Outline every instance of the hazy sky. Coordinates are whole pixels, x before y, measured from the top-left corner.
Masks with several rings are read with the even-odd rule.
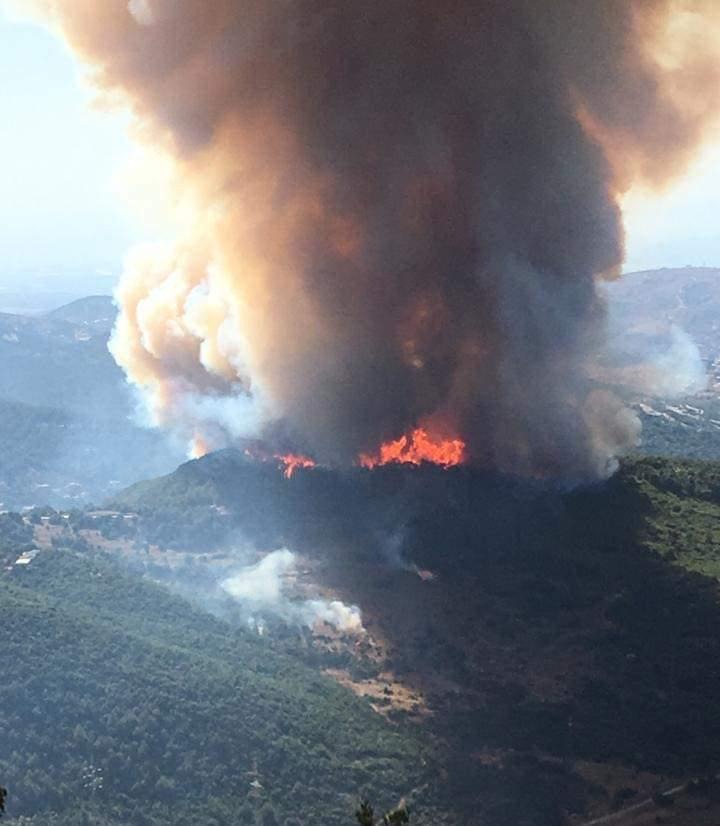
[[[720,138],[702,150],[681,181],[676,182],[670,190],[660,196],[632,192],[625,201],[625,220],[627,235],[627,252],[626,271],[672,266],[695,265],[720,266]]]
[[[113,176],[130,152],[120,119],[90,111],[88,92],[81,87],[71,56],[57,39],[36,25],[10,22],[0,9],[0,98],[3,116],[0,137],[0,277],[5,280],[13,271],[41,268],[79,269],[118,268],[123,249],[132,241],[132,230],[126,215],[113,191]]]
[[[0,288],[14,273],[36,269],[81,272],[120,269],[123,252],[140,233],[117,194],[117,182],[132,151],[119,118],[88,110],[88,92],[82,87],[71,57],[60,42],[37,25],[11,22],[0,8],[0,97],[4,117],[0,137]],[[628,251],[626,270],[689,264],[720,265],[720,144],[702,155],[685,180],[661,198],[630,197],[627,209]]]

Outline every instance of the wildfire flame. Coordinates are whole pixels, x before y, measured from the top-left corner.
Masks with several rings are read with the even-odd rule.
[[[274,458],[278,459],[284,466],[283,474],[286,479],[290,479],[298,468],[312,468],[316,466],[316,462],[307,456],[296,454],[287,454],[283,455],[275,455]]]
[[[210,452],[211,449],[207,442],[200,436],[196,435],[191,442],[190,451],[190,457],[193,459],[197,459],[201,458]]]
[[[358,456],[357,465],[368,469],[391,463],[419,465],[426,462],[446,468],[460,464],[466,459],[466,443],[460,438],[442,438],[430,434],[426,428],[419,426],[400,438],[383,443],[375,454],[363,453]],[[268,450],[260,444],[246,446],[244,453],[253,460],[263,462],[277,462],[286,479],[291,479],[298,469],[311,469],[317,467],[317,462],[308,456],[300,453],[275,453]],[[199,456],[207,452],[207,448],[200,439],[195,438],[193,454]]]
[[[417,427],[407,435],[403,435],[399,439],[387,442],[382,445],[376,455],[366,454],[361,454],[358,463],[363,467],[369,468],[390,463],[408,463],[418,465],[424,462],[430,462],[447,468],[461,463],[465,457],[465,443],[461,438],[449,439],[439,439],[432,437],[423,427]]]
[[[290,453],[283,454],[269,452],[260,445],[253,445],[245,448],[245,454],[253,460],[263,462],[268,462],[277,461],[283,471],[283,475],[286,479],[290,479],[298,468],[314,468],[317,464],[314,460],[307,456],[302,454]]]

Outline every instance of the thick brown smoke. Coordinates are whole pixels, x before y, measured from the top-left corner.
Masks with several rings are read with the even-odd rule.
[[[95,84],[133,109],[139,136],[172,158],[189,228],[173,249],[139,251],[130,257],[119,293],[122,310],[112,349],[132,381],[146,390],[159,421],[196,432],[211,442],[257,428],[322,462],[346,463],[419,425],[440,437],[462,437],[469,459],[514,472],[589,476],[605,472],[612,457],[636,437],[635,420],[607,391],[593,387],[585,372],[588,360],[602,340],[604,312],[595,290],[595,277],[618,270],[624,251],[618,195],[634,181],[659,184],[682,169],[718,103],[717,0],[366,0],[354,3],[318,0],[51,0],[43,4],[79,56],[92,67]]]

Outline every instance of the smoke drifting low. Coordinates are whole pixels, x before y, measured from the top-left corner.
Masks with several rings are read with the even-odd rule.
[[[145,391],[159,422],[201,437],[211,446],[253,432],[325,463],[347,464],[419,426],[436,439],[463,439],[466,459],[511,472],[586,477],[607,473],[614,456],[637,438],[637,422],[609,392],[593,387],[586,365],[603,340],[604,314],[595,279],[618,270],[624,251],[618,196],[634,182],[658,185],[683,169],[719,101],[716,0],[451,0],[368,0],[361,2],[232,0],[50,0],[42,4],[107,95],[133,108],[138,137],[171,158],[186,230],[173,247],[140,249],[130,257],[118,295],[123,310],[111,348],[130,378]]]
[[[285,548],[267,554],[257,563],[242,569],[221,583],[221,587],[249,611],[254,613],[251,617],[257,622],[256,612],[277,616],[287,621],[312,628],[324,624],[346,634],[357,635],[364,633],[361,614],[358,606],[350,606],[338,600],[312,599],[298,600],[289,598],[284,591],[284,578],[293,573],[296,566],[296,556]]]

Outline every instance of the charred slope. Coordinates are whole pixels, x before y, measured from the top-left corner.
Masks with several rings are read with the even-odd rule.
[[[299,471],[288,481],[273,467],[248,463],[238,453],[224,452],[184,466],[168,478],[135,486],[124,495],[123,505],[140,509],[140,530],[182,545],[183,533],[208,515],[202,534],[208,545],[240,534],[269,549],[283,542],[314,562],[314,576],[343,599],[361,606],[368,631],[381,642],[382,656],[374,677],[391,674],[424,698],[427,713],[417,719],[446,748],[446,786],[458,803],[494,824],[559,823],[567,811],[605,811],[617,795],[650,792],[665,781],[715,769],[720,758],[720,609],[715,578],[720,570],[720,465],[652,459],[628,461],[617,476],[596,488],[562,492],[543,485],[495,477],[464,468],[446,472],[430,467],[391,467],[339,476],[325,471]],[[368,679],[367,662],[353,680],[358,691]],[[432,571],[434,579],[418,577],[418,568]]]

